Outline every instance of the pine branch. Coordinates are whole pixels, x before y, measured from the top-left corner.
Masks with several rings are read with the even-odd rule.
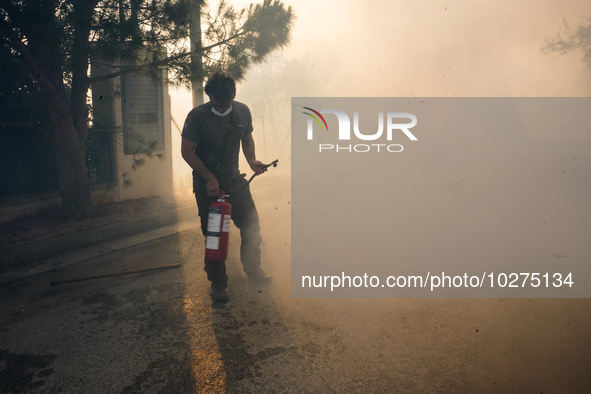
[[[144,65],[130,66],[126,66],[125,69],[109,74],[97,77],[89,78],[90,84],[91,84],[108,80],[128,73],[146,70],[150,68],[154,68],[159,66],[163,66],[175,61],[191,55],[194,53],[205,52],[217,47],[225,44],[248,33],[247,31],[243,31],[237,33],[231,37],[205,47],[200,48],[195,51],[188,51],[175,55],[150,63]]]
[[[49,95],[55,94],[55,87],[46,76],[45,73],[36,60],[27,46],[18,35],[14,29],[8,32],[8,38],[12,46],[20,53],[23,60],[29,69],[36,78],[41,86],[44,88]]]

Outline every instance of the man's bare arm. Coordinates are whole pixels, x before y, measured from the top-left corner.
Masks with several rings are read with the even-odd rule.
[[[215,177],[204,164],[202,160],[195,154],[195,151],[197,144],[188,140],[183,137],[181,147],[181,153],[183,158],[198,175],[206,181],[207,196],[216,197],[220,195],[221,191],[219,188],[219,183]]]
[[[247,161],[251,168],[255,173],[260,174],[266,171],[265,164],[257,160],[256,161],[255,146],[254,140],[252,136],[252,133],[248,133],[243,136],[242,141],[242,149],[245,157]]]

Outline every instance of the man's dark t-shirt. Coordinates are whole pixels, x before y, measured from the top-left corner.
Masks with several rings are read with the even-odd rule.
[[[211,105],[207,103],[194,108],[187,116],[182,133],[182,137],[197,144],[196,154],[220,182],[229,181],[239,176],[238,162],[241,138],[245,135],[253,132],[251,112],[245,104],[235,101],[232,105],[233,109],[228,115],[221,117],[213,113]],[[192,176],[199,177],[194,170]]]

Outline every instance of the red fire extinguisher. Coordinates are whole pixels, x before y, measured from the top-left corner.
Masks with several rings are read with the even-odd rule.
[[[226,259],[228,254],[229,237],[231,217],[231,206],[226,200],[230,195],[224,195],[222,190],[222,194],[214,201],[209,206],[207,231],[206,238],[206,245],[205,258],[209,260],[217,261]],[[233,198],[243,192],[254,178],[259,174],[255,173],[241,190],[233,193]],[[264,166],[264,168],[273,167],[277,166],[278,160],[274,160],[273,162]]]
[[[226,201],[227,195],[221,195],[218,199],[212,202],[209,207],[207,232],[205,258],[209,260],[219,261],[227,259],[231,216],[231,205]]]

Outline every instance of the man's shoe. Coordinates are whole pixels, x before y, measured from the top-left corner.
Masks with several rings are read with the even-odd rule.
[[[247,274],[248,280],[249,283],[255,285],[262,285],[270,283],[272,281],[272,277],[268,275],[263,271],[259,269],[259,270],[252,272]]]
[[[228,302],[229,298],[226,289],[213,286],[212,285],[210,292],[210,294],[212,301],[219,303],[224,303]]]

